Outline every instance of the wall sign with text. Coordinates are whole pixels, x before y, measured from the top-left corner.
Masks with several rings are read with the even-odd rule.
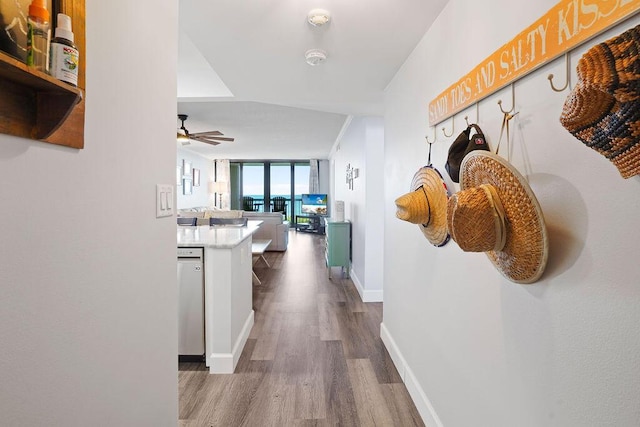
[[[544,15],[478,65],[470,72],[431,101],[429,105],[429,124],[433,126],[448,118],[472,104],[490,95],[505,86],[584,42],[624,19],[640,11],[640,0],[562,0]]]

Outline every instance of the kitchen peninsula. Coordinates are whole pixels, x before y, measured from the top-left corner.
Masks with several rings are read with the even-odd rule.
[[[177,226],[177,247],[190,248],[199,247],[204,249],[204,290],[205,346],[206,363],[211,373],[233,373],[254,322],[254,312],[252,306],[252,266],[251,237],[263,221],[249,221],[245,227],[227,226]]]

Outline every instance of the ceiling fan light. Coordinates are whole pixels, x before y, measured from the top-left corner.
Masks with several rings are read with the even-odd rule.
[[[185,134],[184,130],[180,129],[177,132],[177,141],[181,143],[183,144],[181,145],[186,145],[190,143],[189,140],[188,136]]]
[[[330,14],[327,10],[321,9],[312,9],[308,14],[307,20],[311,25],[316,26],[321,26],[327,24],[330,20]]]
[[[325,51],[318,49],[309,49],[305,54],[306,63],[312,66],[315,66],[326,60],[327,56]]]

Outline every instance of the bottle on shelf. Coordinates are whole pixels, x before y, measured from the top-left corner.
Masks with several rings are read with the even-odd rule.
[[[48,72],[48,60],[50,35],[49,26],[49,12],[46,8],[46,0],[33,0],[29,7],[29,13],[27,19],[27,49],[26,64],[40,71],[44,72]]]
[[[50,74],[54,77],[73,86],[77,86],[78,76],[79,52],[77,48],[74,44],[74,35],[72,31],[71,18],[67,15],[60,13],[57,16],[57,25],[55,31],[55,36],[51,43],[51,48],[49,70]]]

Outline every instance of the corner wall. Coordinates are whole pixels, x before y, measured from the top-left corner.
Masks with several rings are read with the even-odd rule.
[[[382,269],[383,239],[382,230],[384,209],[383,204],[383,153],[384,131],[383,120],[379,117],[355,117],[349,123],[336,146],[331,159],[334,172],[334,193],[333,200],[343,200],[345,204],[345,219],[351,220],[352,244],[352,264],[351,277],[358,290],[363,301],[367,302],[382,301]],[[353,189],[349,189],[345,179],[347,165],[358,170],[359,176],[353,180]]]
[[[640,354],[639,265],[636,259],[640,230],[635,223],[640,207],[640,177],[623,180],[610,162],[572,137],[558,122],[567,91],[557,94],[549,88],[548,73],[564,76],[564,61],[559,59],[515,83],[516,117],[513,121],[512,163],[526,176],[544,211],[550,242],[549,261],[543,278],[533,285],[518,285],[503,279],[484,254],[463,253],[454,241],[441,248],[432,247],[415,226],[395,219],[394,199],[406,191],[416,170],[427,162],[425,135],[434,135],[427,125],[429,101],[557,3],[553,0],[536,2],[493,0],[482,2],[451,0],[390,84],[385,100],[384,317],[381,333],[427,425],[462,426],[581,426],[605,425],[628,426],[640,424]],[[493,148],[497,144],[502,116],[496,102],[501,98],[510,106],[511,94],[508,89],[479,102],[479,123]],[[439,125],[432,155],[433,164],[443,173],[448,147],[462,128],[465,114],[474,122],[475,107],[456,115],[454,137],[444,138],[440,127],[451,128],[451,119]],[[574,70],[579,58],[590,46],[640,23],[638,15],[573,52],[570,63]],[[459,187],[446,179],[453,191]]]
[[[0,134],[0,198],[3,208],[0,212],[0,280],[2,284],[0,302],[0,420],[7,426],[85,426],[98,424],[116,426],[175,426],[177,422],[177,304],[175,242],[175,218],[155,219],[156,183],[175,185],[176,146],[174,140],[176,109],[177,1],[105,1],[86,0],[86,17],[87,73],[85,147],[82,151]],[[153,9],[153,19],[139,19]]]

